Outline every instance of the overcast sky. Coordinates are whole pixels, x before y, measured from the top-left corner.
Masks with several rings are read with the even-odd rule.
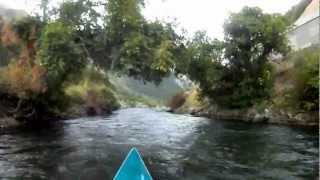
[[[211,38],[223,38],[223,31],[222,26],[224,21],[231,12],[236,12],[245,6],[259,6],[264,12],[273,13],[284,13],[291,8],[291,7],[299,2],[299,0],[146,0],[146,7],[143,11],[147,19],[153,20],[156,19],[168,21],[172,21],[175,19],[179,25],[179,29],[183,28],[187,30],[189,35],[198,30],[206,30]],[[0,0],[0,4],[10,8],[23,9],[29,12],[37,10],[40,0]],[[52,0],[54,5],[63,0]]]

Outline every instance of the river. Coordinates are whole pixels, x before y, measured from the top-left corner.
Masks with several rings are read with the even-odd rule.
[[[62,121],[51,127],[36,131],[25,129],[12,133],[0,135],[0,179],[10,179],[89,180],[111,180],[113,176],[131,147],[137,147],[141,153],[146,164],[155,180],[197,180],[232,179],[236,180],[261,179],[317,179],[319,167],[318,146],[318,133],[311,130],[282,126],[220,121],[186,115],[180,115],[144,108],[130,108],[117,111],[112,115],[105,117],[93,117]]]

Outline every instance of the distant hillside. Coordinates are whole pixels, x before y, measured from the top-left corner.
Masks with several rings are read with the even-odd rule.
[[[303,12],[307,6],[311,3],[312,0],[301,0],[298,4],[292,7],[285,15],[286,19],[288,20],[289,24],[293,24],[299,17]]]
[[[122,91],[130,96],[135,96],[140,97],[159,103],[163,105],[163,104],[167,103],[169,99],[177,93],[183,91],[184,84],[173,75],[163,79],[163,80],[158,86],[150,82],[148,82],[144,83],[144,82],[130,77],[124,76],[119,77],[113,73],[109,73],[108,76],[110,81],[115,87],[118,91]]]

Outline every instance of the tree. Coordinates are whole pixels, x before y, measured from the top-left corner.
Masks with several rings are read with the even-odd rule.
[[[234,107],[247,107],[262,99],[269,97],[272,85],[271,70],[272,72],[271,66],[267,63],[271,54],[281,53],[284,54],[289,51],[288,41],[286,35],[287,26],[283,17],[277,14],[264,14],[261,9],[245,7],[238,13],[231,14],[231,15],[224,25],[225,37],[225,59],[227,60],[226,69],[221,80],[223,85],[214,91],[214,96],[216,101],[227,106]]]
[[[101,5],[98,3],[96,3],[89,0],[78,0],[76,1],[66,1],[62,3],[61,4],[57,10],[58,12],[59,21],[63,22],[74,28],[76,31],[83,32],[92,33],[97,30],[102,28],[98,21],[101,16],[101,14],[96,11],[95,7]]]
[[[261,9],[245,7],[238,13],[231,14],[229,18],[224,24],[225,38],[224,42],[210,40],[204,33],[197,33],[191,42],[187,43],[186,49],[184,57],[189,60],[187,61],[186,72],[189,76],[191,80],[198,82],[203,96],[207,97],[214,103],[231,108],[249,107],[258,101],[269,97],[272,87],[272,68],[268,62],[271,54],[283,53],[284,54],[289,50],[288,41],[286,37],[286,32],[287,26],[283,17],[277,14],[264,14]]]
[[[66,1],[62,3],[56,11],[58,12],[58,21],[62,22],[65,24],[67,24],[74,30],[75,42],[80,45],[83,52],[87,59],[96,64],[102,66],[108,66],[108,63],[103,63],[107,59],[105,51],[106,42],[103,29],[103,25],[101,23],[102,19],[102,15],[96,11],[96,7],[101,6],[100,2],[95,2],[88,0],[78,0],[76,1]]]
[[[145,20],[141,13],[141,8],[143,5],[143,1],[139,0],[109,0],[106,7],[107,11],[106,22],[106,29],[107,49],[109,57],[109,61],[111,62],[111,69],[116,70],[120,70],[130,75],[134,75],[133,74],[129,67],[125,69],[125,63],[129,64],[130,56],[134,56],[137,58],[132,57],[134,62],[136,58],[139,61],[140,57],[142,58],[146,58],[145,56],[147,53],[145,48],[144,50],[144,54],[140,54],[138,47],[143,48],[144,44],[143,40],[146,40],[146,38],[142,32],[142,28]],[[133,67],[136,64],[132,63]],[[134,48],[131,50],[127,48]]]
[[[174,64],[175,58],[173,53],[176,45],[177,36],[172,27],[171,24],[165,24],[158,22],[147,22],[141,13],[141,9],[144,4],[142,0],[109,0],[107,4],[106,31],[107,43],[108,61],[111,62],[111,69],[133,77],[139,79],[159,83],[163,77],[170,74]]]
[[[80,46],[74,42],[75,35],[73,29],[61,22],[54,22],[46,25],[43,30],[41,38],[41,43],[38,58],[41,65],[47,69],[47,73],[49,89],[57,89],[61,88],[62,83],[65,81],[68,75],[79,72],[79,70],[83,67],[85,62],[83,56]]]
[[[219,85],[219,81],[221,76],[222,70],[224,68],[222,64],[223,56],[224,43],[216,39],[214,40],[210,39],[205,32],[200,31],[195,33],[194,37],[190,41],[186,43],[186,47],[181,48],[182,54],[176,64],[177,66],[176,70],[178,73],[187,74],[190,80],[196,82],[199,86],[201,91],[201,95],[211,97],[211,95],[213,88]]]
[[[127,37],[131,35],[129,33],[141,31],[144,23],[145,23],[145,19],[141,13],[141,9],[144,4],[143,0],[109,0],[107,3],[107,13],[106,20],[107,32],[106,30],[108,41],[112,46],[117,47],[120,45],[122,45]]]

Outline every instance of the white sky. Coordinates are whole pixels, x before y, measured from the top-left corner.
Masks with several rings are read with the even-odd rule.
[[[153,20],[158,19],[172,22],[175,19],[178,24],[179,29],[183,28],[187,30],[189,35],[198,30],[203,30],[207,31],[209,36],[213,38],[223,38],[223,31],[222,27],[223,23],[228,16],[230,12],[236,12],[245,6],[259,6],[264,12],[273,13],[284,13],[291,8],[291,7],[299,2],[299,0],[218,0],[150,0],[146,0],[146,7],[143,12],[147,19]],[[19,9],[23,9],[29,12],[37,10],[40,0],[0,0],[0,4],[10,8]],[[55,4],[63,0],[50,0]]]

